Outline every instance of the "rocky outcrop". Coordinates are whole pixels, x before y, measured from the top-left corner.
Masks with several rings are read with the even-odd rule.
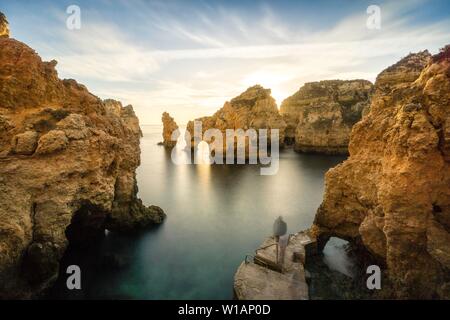
[[[389,282],[393,290],[393,296],[397,298],[450,298],[450,101],[450,46],[431,59],[429,52],[413,53],[381,73],[377,79],[369,114],[354,126],[349,145],[350,156],[348,160],[327,172],[325,196],[314,221],[314,231],[322,247],[330,236],[335,236],[358,243],[375,256],[386,269]]]
[[[308,231],[302,231],[295,234],[289,235],[289,240],[283,254],[275,248],[279,242],[273,237],[268,237],[263,243],[255,252],[254,258],[250,259],[251,256],[246,256],[245,261],[241,263],[234,277],[234,294],[236,299],[241,300],[308,300],[309,296],[307,280],[307,276],[308,272],[305,268],[305,262],[317,253],[317,245],[315,239],[312,239]]]
[[[34,296],[49,287],[58,274],[58,263],[69,244],[87,244],[97,237],[104,235],[105,229],[120,232],[130,232],[162,221],[165,213],[156,206],[145,207],[137,196],[136,169],[140,162],[140,149],[139,144],[141,133],[138,120],[131,106],[122,107],[121,103],[111,100],[103,101],[93,95],[83,86],[72,80],[59,80],[55,68],[56,62],[43,62],[33,50],[21,42],[5,37],[0,37],[0,298],[25,298]]]
[[[294,144],[295,150],[301,152],[314,152],[330,154],[346,154],[348,150],[348,144],[351,130],[354,124],[360,120],[364,111],[368,106],[373,85],[368,81],[360,80],[344,81],[340,80],[332,80],[307,83],[292,96],[283,101],[280,110],[287,124],[286,133],[286,141]]]
[[[284,146],[284,135],[286,124],[279,113],[275,100],[271,96],[271,90],[258,85],[249,88],[242,94],[225,103],[223,107],[212,116],[197,119],[195,120],[202,123],[202,133],[209,129],[219,129],[225,138],[226,129],[232,129],[236,130],[241,129],[245,131],[249,129],[254,129],[258,132],[259,129],[267,129],[268,139],[268,144],[270,144],[270,139],[271,129],[279,129],[279,140],[280,146]],[[198,142],[194,140],[194,122],[190,121],[187,125],[187,130],[190,134],[191,140],[191,147],[195,147]],[[224,155],[228,147],[224,138],[223,145]],[[235,140],[235,145],[230,147],[237,147]]]
[[[1,12],[0,13],[0,37],[5,36],[5,37],[9,37],[9,27],[8,22],[5,15]]]
[[[179,128],[175,121],[174,120],[170,115],[169,113],[165,112],[162,115],[163,131],[162,136],[163,134],[163,140],[162,144],[163,146],[171,148],[175,146],[177,141],[173,141],[172,138],[172,134]]]

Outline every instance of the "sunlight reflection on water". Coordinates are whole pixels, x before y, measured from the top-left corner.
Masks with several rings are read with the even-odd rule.
[[[253,254],[256,249],[272,231],[272,223],[281,214],[288,225],[288,232],[292,233],[309,228],[313,221],[315,213],[322,200],[324,175],[327,170],[342,161],[343,157],[298,154],[289,149],[280,152],[280,167],[278,173],[272,176],[260,176],[260,165],[177,165],[172,160],[171,151],[157,145],[161,138],[162,126],[142,126],[144,136],[141,141],[141,165],[137,171],[139,195],[146,205],[154,204],[163,208],[168,217],[162,225],[140,234],[123,236],[110,232],[99,246],[99,251],[90,255],[73,255],[68,257],[66,263],[75,263],[87,270],[83,292],[78,294],[88,298],[173,299],[231,299],[234,273],[246,254]],[[108,261],[117,261],[117,268],[108,273],[103,263],[100,269],[92,268],[106,256]],[[185,161],[191,158],[181,143],[175,150],[176,160]],[[345,262],[334,259],[339,265]],[[74,294],[66,291],[62,294]]]

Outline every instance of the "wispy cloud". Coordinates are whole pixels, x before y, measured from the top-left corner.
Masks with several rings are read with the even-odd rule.
[[[74,78],[86,83],[93,92],[103,97],[115,97],[134,104],[143,123],[158,123],[162,111],[169,110],[181,124],[198,116],[212,113],[229,99],[257,82],[271,89],[278,103],[296,91],[304,82],[338,78],[344,79],[363,78],[373,81],[379,72],[409,52],[426,49],[435,50],[450,42],[450,16],[439,20],[415,21],[417,11],[428,3],[424,0],[390,2],[382,5],[382,30],[367,30],[366,25],[367,15],[364,8],[360,11],[352,11],[321,28],[316,28],[290,20],[272,5],[262,4],[248,10],[204,3],[189,9],[185,4],[169,2],[122,2],[122,8],[137,24],[118,23],[110,19],[99,19],[103,16],[90,11],[88,16],[96,16],[95,22],[86,18],[80,31],[72,32],[61,27],[51,35],[58,40],[43,45],[48,56],[55,57],[59,62],[58,69],[63,76]]]

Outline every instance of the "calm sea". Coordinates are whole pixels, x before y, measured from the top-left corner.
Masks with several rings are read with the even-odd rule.
[[[298,154],[289,149],[281,151],[279,173],[272,176],[261,176],[258,165],[175,165],[171,160],[170,152],[157,144],[161,139],[162,126],[142,126],[144,136],[141,141],[142,163],[138,170],[139,195],[146,205],[154,204],[162,207],[167,214],[167,219],[162,225],[133,236],[122,236],[108,232],[103,241],[84,251],[70,250],[62,262],[61,275],[51,295],[62,298],[184,299],[232,299],[233,275],[246,254],[251,254],[271,232],[274,220],[281,215],[288,224],[288,231],[292,233],[308,228],[313,221],[315,213],[322,200],[324,188],[324,174],[330,168],[343,161],[345,157]],[[333,268],[346,274],[346,262],[341,245],[327,246],[324,259]],[[65,286],[65,267],[69,264],[78,264],[82,271],[82,291],[68,291]]]

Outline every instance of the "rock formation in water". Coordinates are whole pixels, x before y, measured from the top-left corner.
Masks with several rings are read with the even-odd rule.
[[[8,22],[5,15],[1,12],[0,13],[0,37],[4,36],[9,37],[9,29]]]
[[[314,152],[330,154],[346,154],[348,150],[348,142],[353,125],[361,119],[363,112],[371,102],[369,97],[373,87],[369,81],[361,80],[344,81],[340,80],[331,80],[307,83],[292,96],[284,100],[280,108],[280,112],[283,116],[287,124],[286,133],[286,141],[294,144],[295,150],[301,152]]]
[[[369,114],[354,126],[351,136],[349,148],[350,156],[348,160],[327,172],[324,199],[317,213],[313,229],[322,247],[331,235],[359,243],[375,256],[385,268],[395,298],[450,298],[450,46],[437,55],[432,58],[427,51],[410,55],[381,73],[377,79]]]
[[[7,37],[0,37],[0,298],[25,298],[35,296],[50,286],[57,276],[59,261],[69,244],[87,244],[105,233],[105,229],[121,232],[130,232],[162,221],[165,215],[158,206],[145,207],[137,196],[136,169],[140,162],[140,149],[139,144],[141,133],[138,120],[131,106],[122,107],[121,103],[113,100],[102,101],[74,80],[60,80],[55,69],[56,61],[43,62],[35,52],[23,43]]]
[[[170,115],[169,113],[165,112],[162,115],[163,130],[162,137],[163,135],[163,140],[162,145],[163,145],[170,148],[174,147],[176,145],[176,141],[172,141],[172,133],[176,131],[179,128],[177,124],[174,120]]]
[[[241,129],[245,131],[249,129],[254,129],[258,132],[259,129],[267,129],[268,138],[267,142],[270,144],[271,129],[279,129],[279,142],[282,147],[284,143],[284,133],[286,125],[278,110],[275,100],[271,96],[271,89],[266,89],[259,85],[248,88],[245,92],[229,101],[225,102],[224,106],[212,116],[204,117],[195,120],[202,123],[202,133],[209,129],[219,129],[225,138],[225,129]],[[187,129],[191,136],[191,147],[195,147],[194,134],[194,122],[190,121],[187,125]],[[227,148],[226,142],[224,137],[223,145],[224,155]]]

